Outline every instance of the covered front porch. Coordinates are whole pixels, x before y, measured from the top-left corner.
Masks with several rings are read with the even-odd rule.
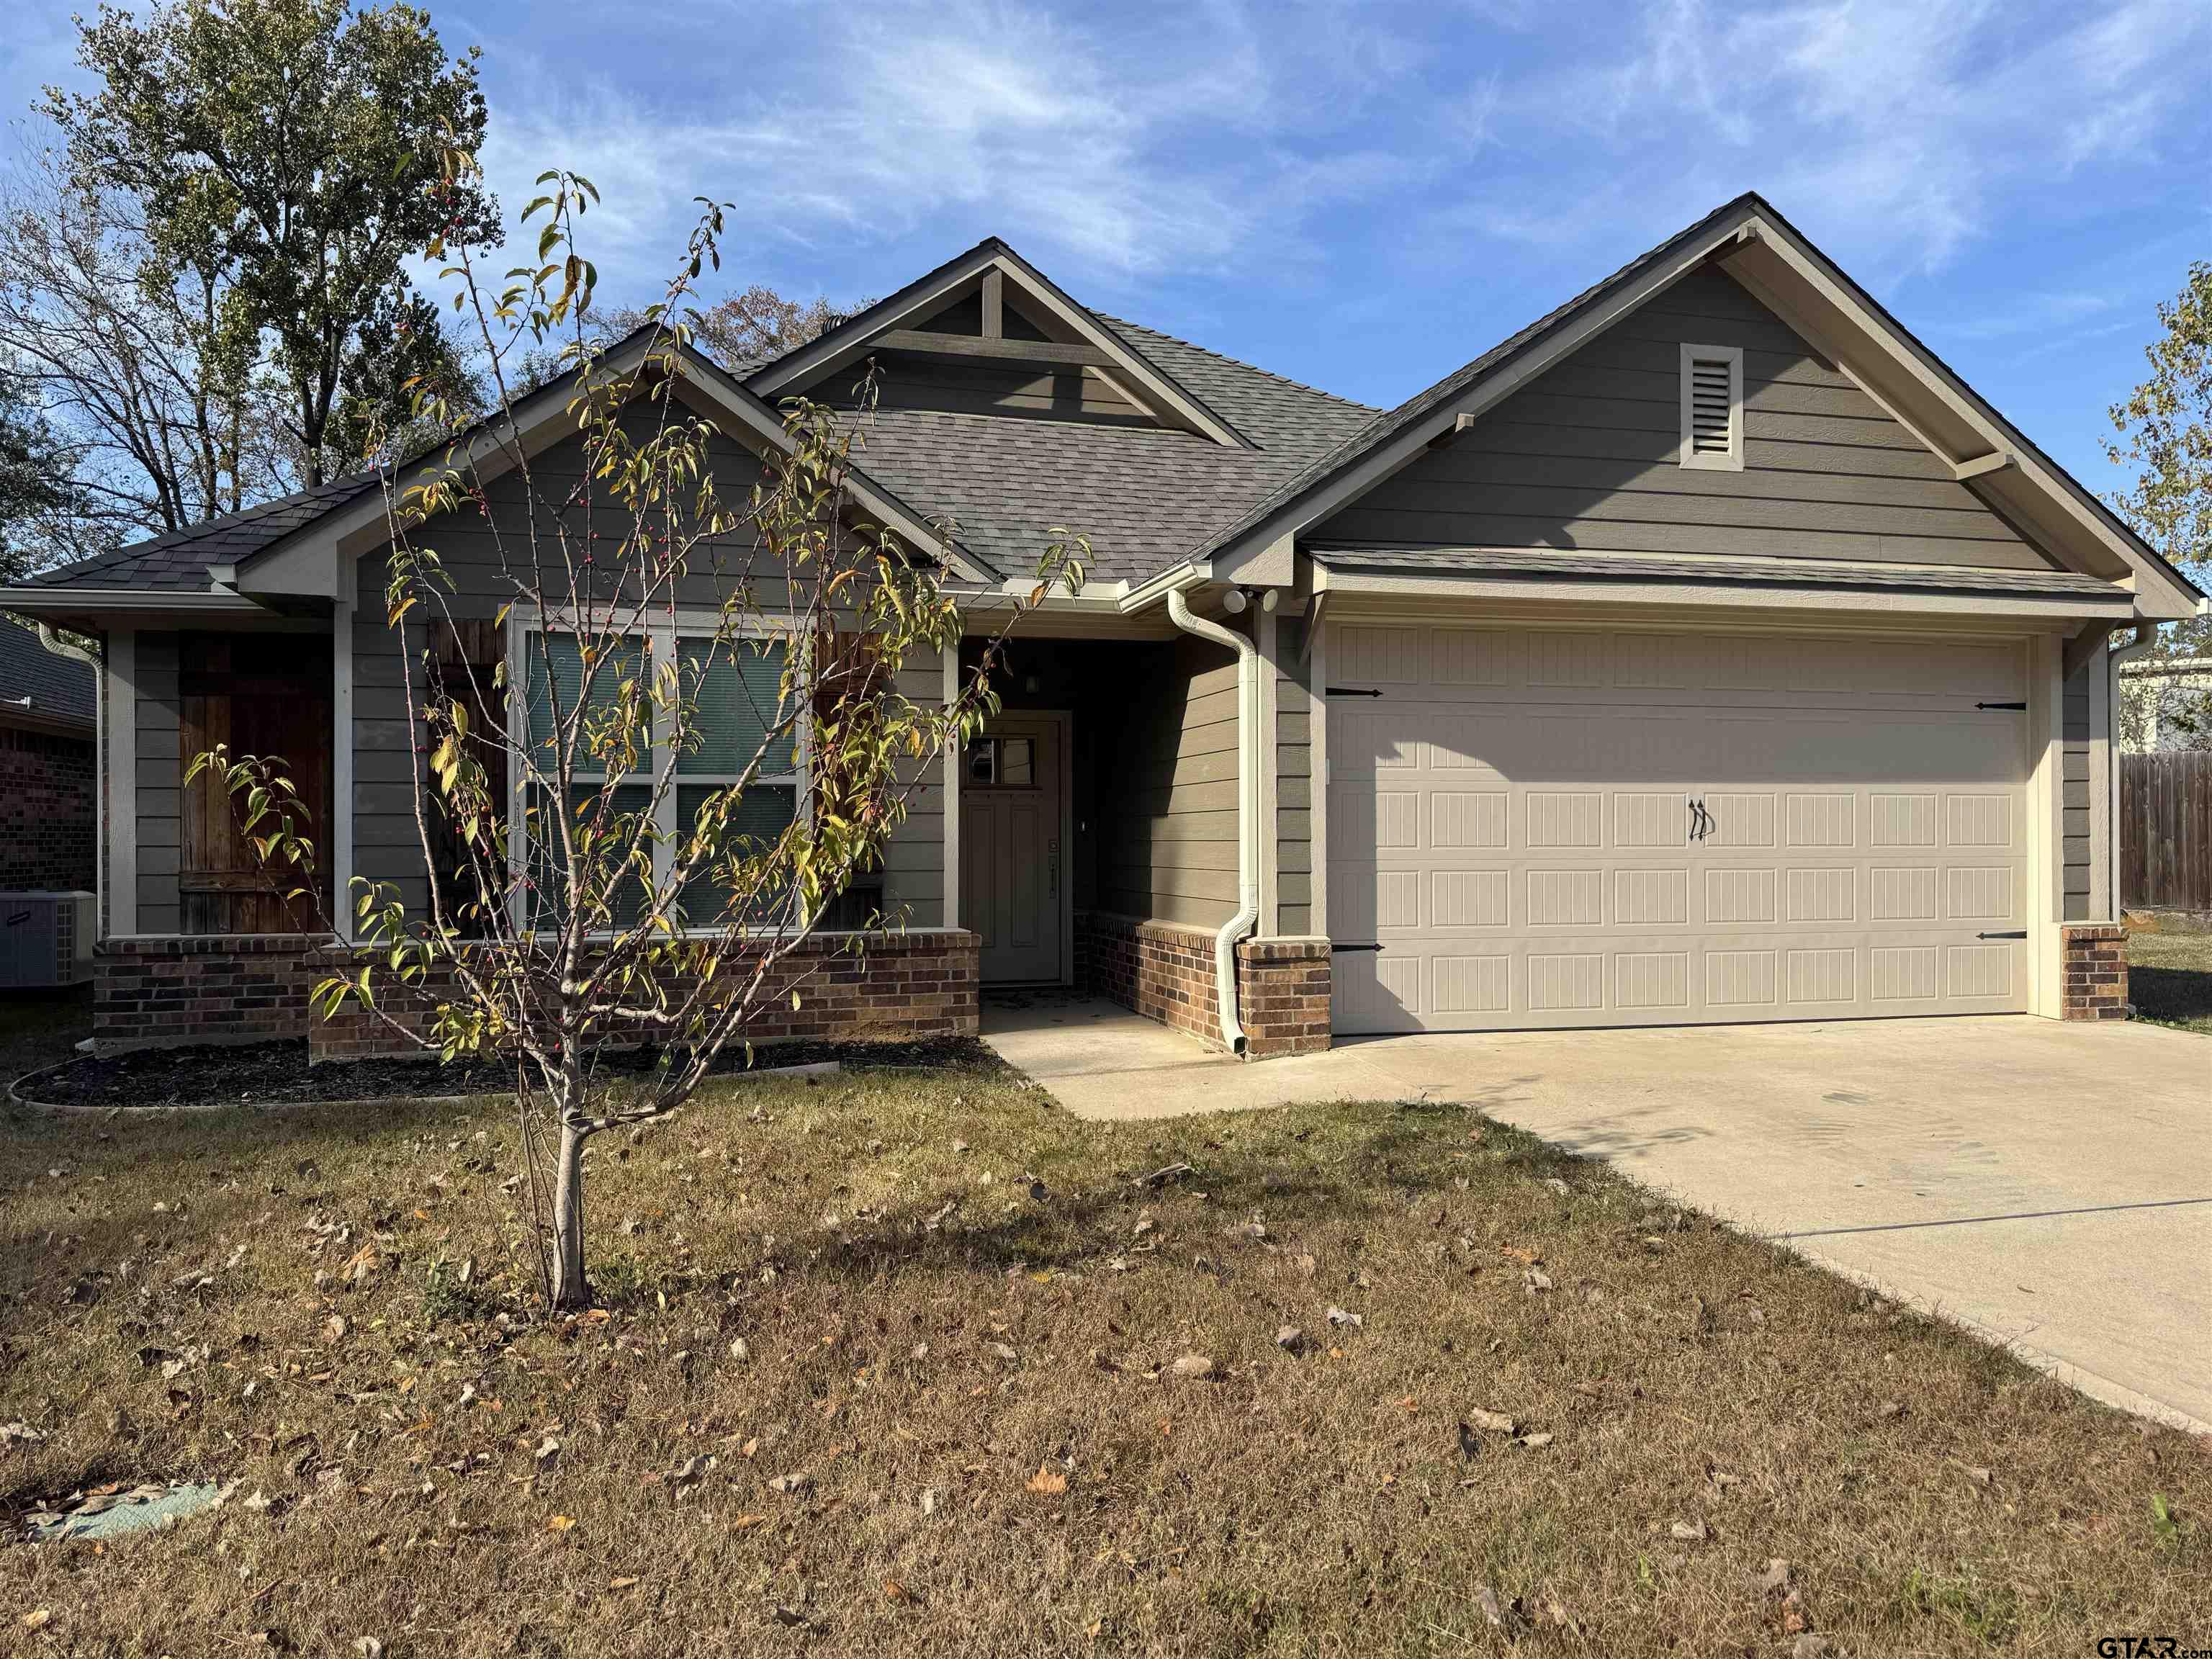
[[[1055,639],[1023,634],[1001,647],[992,676],[1004,707],[960,757],[947,810],[948,857],[960,926],[976,934],[984,993],[1056,993],[1097,998],[1219,1049],[1267,1058],[1327,1048],[1329,1020],[1329,947],[1312,926],[1307,723],[1298,686],[1287,714],[1276,696],[1257,696],[1256,738],[1273,737],[1240,781],[1240,673],[1235,652],[1201,637]],[[1226,1008],[1216,960],[1226,925],[1237,951]],[[971,637],[960,664],[963,680],[981,665],[986,644]],[[1261,652],[1252,672],[1271,682],[1278,665]],[[1261,827],[1244,847],[1248,811]],[[1273,801],[1261,801],[1262,772]]]

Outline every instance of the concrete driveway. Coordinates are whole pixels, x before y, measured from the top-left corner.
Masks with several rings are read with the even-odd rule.
[[[1608,1158],[1632,1177],[1692,1206],[1791,1245],[1825,1265],[1969,1324],[2101,1400],[2212,1433],[2212,1038],[2142,1024],[2069,1024],[2022,1017],[1398,1038],[1352,1042],[1323,1056],[1243,1066],[1104,1005],[1075,1005],[988,1038],[1075,1110],[1096,1116],[1140,1117],[1319,1098],[1427,1097],[1463,1102],[1571,1150]]]

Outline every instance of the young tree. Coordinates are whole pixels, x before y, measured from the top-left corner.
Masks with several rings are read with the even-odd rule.
[[[1010,605],[976,672],[946,704],[907,696],[900,671],[958,647],[965,624],[934,550],[911,550],[855,516],[851,489],[852,417],[800,403],[740,491],[725,487],[742,453],[683,403],[690,286],[717,258],[721,210],[706,209],[665,300],[614,356],[586,323],[595,273],[576,248],[576,224],[597,195],[583,179],[549,173],[524,219],[542,223],[537,260],[487,295],[465,248],[450,269],[481,331],[496,397],[493,415],[422,477],[388,489],[387,613],[419,736],[413,800],[420,854],[435,877],[412,907],[398,884],[356,878],[350,905],[367,951],[313,994],[319,1014],[369,1018],[441,1055],[490,1055],[514,1064],[546,1297],[557,1308],[586,1300],[583,1151],[593,1133],[674,1111],[771,1007],[802,1005],[821,969],[823,921],[857,875],[877,866],[919,781],[996,708],[985,672],[1024,605]],[[215,750],[193,757],[186,777],[218,776],[265,866],[315,902],[314,849],[280,760]],[[526,447],[502,368],[560,339],[575,447],[537,456]],[[526,669],[517,676],[445,644],[513,616],[525,627]],[[649,1045],[659,1056],[651,1075],[610,1086],[595,1073],[594,1054],[606,1045]],[[1054,582],[1080,584],[1085,544],[1061,534],[1041,551],[1032,606]],[[462,521],[490,534],[496,565],[446,558],[434,542]],[[471,186],[474,164],[449,157],[455,190]]]
[[[449,62],[426,14],[402,3],[355,10],[348,0],[175,0],[139,17],[107,5],[81,27],[79,58],[104,84],[90,95],[47,89],[44,110],[64,132],[78,182],[89,190],[120,192],[143,206],[156,283],[198,270],[218,282],[251,328],[268,336],[281,412],[305,483],[319,483],[333,469],[331,423],[343,396],[358,397],[364,332],[408,287],[406,262],[436,234],[487,246],[498,240],[497,206],[478,177],[457,183],[440,166],[444,145],[479,146],[487,118],[473,52]]]
[[[2193,263],[2180,295],[2158,307],[2163,335],[2146,349],[2151,374],[2109,413],[2121,440],[2106,446],[2112,463],[2136,468],[2136,484],[2112,502],[2144,538],[2185,569],[2202,586],[2212,590],[2212,261]],[[2145,730],[2148,699],[2159,699],[2166,729],[2183,731],[2197,744],[2212,744],[2212,694],[2179,679],[2126,685],[2123,717],[2129,730]],[[2212,655],[2212,621],[2201,617],[2160,630],[2155,653],[2171,657]]]

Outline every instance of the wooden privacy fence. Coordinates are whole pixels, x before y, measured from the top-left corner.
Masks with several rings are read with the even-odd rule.
[[[2121,755],[2120,798],[2122,902],[2127,908],[2212,910],[2212,750]]]

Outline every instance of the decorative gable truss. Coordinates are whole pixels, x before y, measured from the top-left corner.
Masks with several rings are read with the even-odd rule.
[[[799,395],[834,400],[847,389],[842,374],[872,359],[884,370],[879,389],[886,403],[1017,415],[1031,414],[1185,431],[1230,447],[1255,447],[1233,425],[997,239],[990,239],[808,343],[753,373],[747,386],[765,399]]]

